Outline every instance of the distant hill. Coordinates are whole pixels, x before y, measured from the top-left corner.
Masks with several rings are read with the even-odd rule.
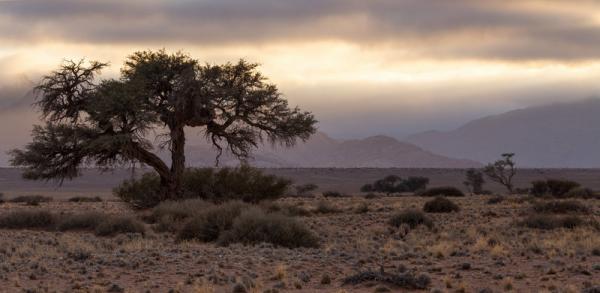
[[[265,146],[255,152],[251,164],[261,167],[333,167],[337,168],[370,167],[386,168],[391,167],[414,168],[459,168],[481,166],[478,162],[467,160],[460,160],[438,155],[424,150],[412,144],[401,142],[393,138],[385,136],[376,136],[355,140],[335,140],[321,132],[314,135],[306,142],[289,149],[278,147]],[[210,165],[214,164],[215,151],[206,144],[196,144],[189,145],[186,151],[188,164],[193,166]],[[230,155],[224,154],[220,161],[224,165],[234,165],[238,164],[237,160]]]
[[[527,108],[474,120],[455,130],[447,132],[431,131],[408,136],[405,140],[432,152],[451,157],[471,159],[481,162],[489,162],[498,158],[501,153],[510,152],[516,153],[517,163],[522,166],[533,167],[578,167],[583,168],[600,167],[600,99],[588,99],[582,101],[554,104]]]

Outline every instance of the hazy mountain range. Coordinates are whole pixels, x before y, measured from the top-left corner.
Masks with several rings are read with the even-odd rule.
[[[562,103],[526,108],[486,117],[472,121],[457,129],[449,132],[430,131],[409,136],[405,140],[435,153],[456,158],[465,158],[481,162],[489,162],[499,157],[501,153],[511,152],[516,153],[516,160],[519,165],[530,167],[578,167],[583,168],[600,167],[600,99],[589,99],[576,102]]]

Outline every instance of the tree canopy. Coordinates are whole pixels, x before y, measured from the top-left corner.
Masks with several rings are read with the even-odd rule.
[[[185,127],[198,128],[217,151],[217,160],[224,149],[241,159],[248,158],[252,150],[264,142],[292,146],[298,139],[305,140],[315,132],[316,121],[312,113],[289,107],[276,86],[270,83],[257,69],[258,65],[244,61],[219,65],[203,64],[183,53],[170,54],[162,50],[135,52],[125,61],[120,78],[99,80],[98,75],[109,64],[95,61],[67,61],[57,70],[44,77],[36,88],[37,98],[35,105],[41,112],[45,124],[36,126],[32,133],[33,141],[20,150],[12,150],[12,165],[25,168],[24,177],[31,179],[70,179],[79,175],[81,167],[96,167],[107,169],[138,162],[152,167],[161,178],[162,197],[175,199],[181,191],[181,177],[185,168]],[[154,152],[159,147],[171,151],[171,167]]]

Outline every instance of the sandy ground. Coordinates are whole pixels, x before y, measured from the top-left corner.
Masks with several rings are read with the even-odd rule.
[[[516,226],[515,221],[530,213],[531,204],[519,197],[511,197],[498,204],[488,204],[485,196],[452,198],[461,208],[461,212],[446,214],[429,214],[435,224],[433,230],[422,227],[410,230],[392,228],[386,223],[393,213],[409,208],[420,209],[427,198],[411,197],[382,197],[368,200],[361,197],[325,199],[342,212],[298,217],[320,236],[321,248],[295,249],[275,248],[269,245],[220,247],[215,245],[195,242],[177,243],[172,234],[153,232],[150,226],[146,235],[121,235],[114,237],[98,237],[86,232],[51,232],[20,230],[0,230],[0,292],[232,292],[236,283],[255,286],[248,292],[264,292],[268,289],[276,289],[280,292],[373,292],[382,285],[397,293],[405,290],[384,284],[368,283],[353,286],[341,284],[344,278],[362,271],[370,270],[394,273],[405,271],[428,275],[433,283],[425,292],[477,292],[485,288],[498,292],[577,292],[586,287],[600,285],[600,233],[590,228],[571,230],[540,231]],[[73,213],[95,210],[118,214],[133,213],[120,202],[74,203],[56,200],[36,207],[12,203],[0,204],[0,214],[20,209],[45,209],[60,213]],[[311,211],[323,198],[284,198],[276,203],[298,205]],[[593,212],[585,217],[600,219],[600,200],[584,200]],[[367,204],[369,210],[364,213],[356,213],[357,207]],[[322,282],[325,275],[331,278],[331,283]]]

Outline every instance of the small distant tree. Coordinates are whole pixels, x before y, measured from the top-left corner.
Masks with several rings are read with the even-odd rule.
[[[403,181],[404,186],[406,191],[410,192],[414,192],[427,189],[426,188],[429,183],[429,178],[425,177],[417,176],[412,176]]]
[[[463,183],[469,191],[470,193],[475,194],[479,194],[483,193],[483,185],[485,181],[483,177],[483,173],[473,168],[471,168],[466,171],[465,176],[465,180]]]
[[[484,167],[483,172],[491,180],[500,184],[504,186],[510,192],[508,193],[513,193],[513,187],[512,180],[516,173],[515,163],[512,158],[514,157],[514,153],[502,153],[502,158]]]
[[[305,140],[316,131],[315,126],[316,121],[311,113],[290,107],[276,86],[268,82],[257,69],[257,65],[243,61],[219,65],[203,64],[183,53],[170,54],[162,50],[137,52],[127,58],[119,79],[98,80],[97,76],[108,64],[99,62],[67,61],[57,70],[44,77],[37,88],[37,105],[45,121],[45,125],[33,127],[33,141],[20,150],[12,150],[12,166],[25,167],[24,176],[29,179],[70,179],[80,175],[81,167],[94,167],[106,169],[137,163],[151,166],[160,178],[160,200],[182,198],[182,179],[185,169],[185,129],[194,128],[205,136],[218,152],[217,159],[224,147],[241,160],[245,160],[253,149],[264,141],[291,146],[298,140]],[[157,146],[170,151],[170,162],[163,161],[153,150]]]

